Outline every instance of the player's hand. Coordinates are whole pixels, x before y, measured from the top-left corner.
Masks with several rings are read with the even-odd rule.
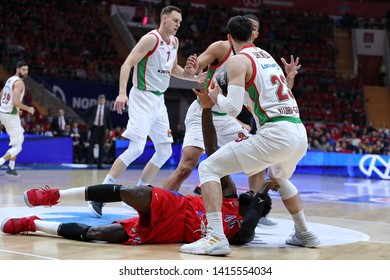
[[[288,62],[283,58],[281,58],[281,60],[284,65],[286,74],[288,77],[293,79],[298,74],[298,70],[302,67],[301,66],[299,63],[299,58],[298,56],[295,60],[293,55],[291,55],[290,58],[290,63],[286,63]]]
[[[203,71],[197,75],[196,78],[198,82],[203,83],[204,83],[207,77],[207,71]]]
[[[28,107],[28,108],[27,112],[31,114],[32,115],[34,115],[35,111],[34,107]]]
[[[208,88],[208,94],[209,96],[215,104],[217,104],[217,100],[218,94],[222,94],[222,90],[219,86],[217,80],[214,78],[211,82]]]
[[[194,55],[190,55],[187,59],[185,67],[184,66],[184,71],[183,76],[186,77],[194,77],[198,69],[199,65],[198,61],[197,60],[197,56],[195,53]]]
[[[204,88],[203,83],[198,82],[198,84],[200,88],[200,92],[199,92],[195,89],[194,88],[192,89],[193,91],[197,96],[201,106],[203,109],[207,109],[212,108],[215,104],[211,99],[208,94],[207,87],[205,87]],[[205,88],[207,89],[204,89]]]
[[[117,112],[117,113],[122,114],[124,110],[128,104],[128,99],[127,95],[123,94],[119,94],[116,99],[114,105],[114,110],[118,111]]]

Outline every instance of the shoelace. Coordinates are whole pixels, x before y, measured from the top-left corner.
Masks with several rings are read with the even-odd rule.
[[[208,226],[206,226],[206,216],[204,215],[201,216],[201,221],[200,228],[194,231],[193,233],[197,233],[196,232],[200,231],[201,234],[201,238],[207,237],[206,236],[208,233]]]
[[[44,192],[43,193],[42,196],[43,194],[42,203],[44,205],[50,205],[51,208],[52,204],[52,197],[53,193],[51,189],[48,185],[46,185],[42,188],[39,189]]]
[[[22,222],[21,223],[21,227],[24,228],[25,228],[26,226],[27,230],[23,231],[20,232],[21,235],[28,235],[31,230],[30,229],[30,224],[32,221],[28,219],[26,219]]]

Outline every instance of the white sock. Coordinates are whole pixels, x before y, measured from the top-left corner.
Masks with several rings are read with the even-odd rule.
[[[103,184],[115,184],[117,181],[117,179],[112,176],[107,174],[103,182]]]
[[[51,222],[39,220],[34,220],[35,225],[36,227],[36,231],[40,231],[46,233],[58,236],[58,231],[57,233],[59,226],[63,223],[57,222]]]
[[[15,168],[15,160],[11,160],[10,159],[9,164],[10,169],[14,170]]]
[[[143,182],[140,178],[137,184],[137,186],[145,186],[146,184],[146,186],[150,184]]]
[[[212,212],[210,213],[206,213],[207,220],[209,225],[211,226],[212,230],[221,235],[225,236],[223,228],[222,217],[222,212]]]
[[[86,187],[76,187],[78,188],[74,188],[63,190],[59,190],[60,196],[59,201],[85,201],[85,191]]]
[[[303,231],[308,231],[308,227],[307,227],[305,219],[304,213],[303,209],[296,214],[293,214],[291,215],[295,225],[295,227],[298,231],[305,232]]]
[[[0,166],[2,166],[5,162],[5,160],[2,156],[0,159]]]

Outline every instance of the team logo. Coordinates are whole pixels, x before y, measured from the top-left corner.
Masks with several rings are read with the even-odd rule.
[[[238,138],[244,138],[245,136],[245,134],[241,132],[238,133]]]
[[[383,179],[390,179],[389,172],[390,174],[390,158],[388,162],[386,162],[381,156],[377,155],[364,155],[359,162],[359,167],[361,172],[366,175],[370,177],[371,177],[373,173],[374,173]],[[377,166],[377,165],[385,167],[383,173]],[[369,162],[368,166],[364,166],[366,162]]]

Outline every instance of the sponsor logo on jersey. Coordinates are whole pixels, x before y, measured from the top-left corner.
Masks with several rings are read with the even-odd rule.
[[[157,72],[159,74],[163,74],[170,75],[170,71],[168,70],[158,69]]]
[[[136,226],[132,228],[131,231],[131,232],[135,234],[135,233],[139,233],[140,231],[139,227]]]
[[[234,215],[225,215],[224,221],[227,222],[229,222],[236,219],[236,216]]]
[[[143,241],[141,239],[139,236],[137,236],[133,239],[133,243],[134,245],[139,244]]]

